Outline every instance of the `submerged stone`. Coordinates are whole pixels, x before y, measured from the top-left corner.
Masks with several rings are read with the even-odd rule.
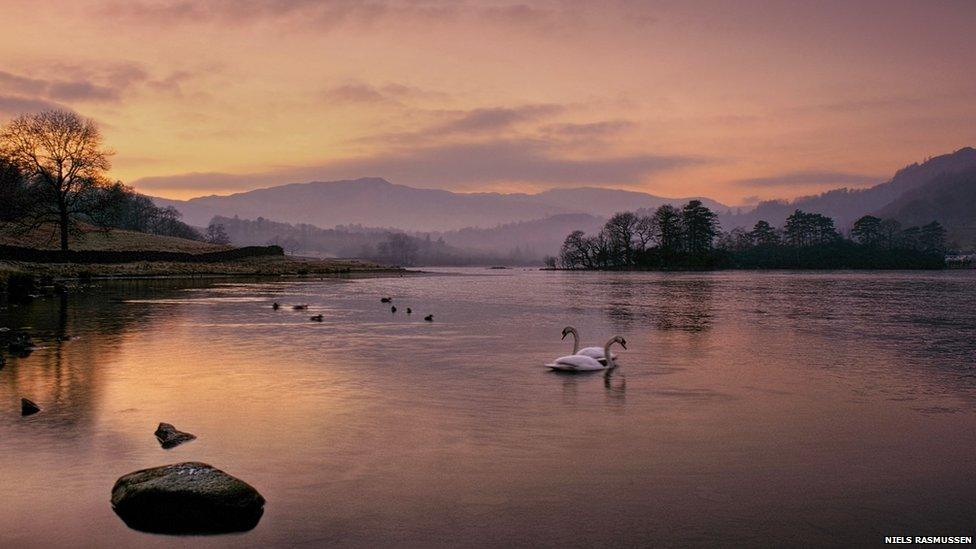
[[[186,462],[137,471],[119,478],[112,489],[111,504],[117,515],[131,528],[145,532],[169,534],[216,534],[252,530],[258,523],[263,513],[264,498],[249,484],[207,464],[198,462]]]
[[[22,416],[26,416],[34,414],[40,412],[41,408],[37,404],[30,400],[22,397],[21,402],[21,406]]]
[[[8,332],[5,338],[7,342],[8,349],[13,353],[21,353],[30,352],[34,347],[34,343],[30,335],[25,332]]]
[[[169,449],[188,441],[194,440],[196,436],[190,433],[179,431],[173,425],[166,423],[160,423],[154,434],[164,449]]]

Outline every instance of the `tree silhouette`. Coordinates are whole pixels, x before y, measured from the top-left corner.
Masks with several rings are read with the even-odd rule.
[[[212,223],[208,225],[205,235],[205,239],[208,243],[223,245],[229,245],[231,241],[223,225],[221,224]]]
[[[919,239],[921,246],[925,252],[940,253],[944,253],[946,246],[945,240],[946,236],[946,230],[938,221],[933,221],[921,227]]]
[[[654,237],[660,249],[666,252],[674,252],[678,250],[682,247],[682,215],[680,210],[668,204],[659,207],[652,216],[653,223]]]
[[[749,234],[750,239],[755,246],[775,246],[780,244],[780,238],[778,232],[767,221],[761,220],[755,224],[753,229]]]
[[[570,269],[581,268],[592,268],[595,266],[591,260],[590,255],[590,244],[589,240],[585,235],[584,231],[577,230],[570,233],[565,239],[560,251],[560,260],[563,266]]]
[[[634,263],[635,259],[636,236],[639,219],[633,212],[617,213],[609,219],[604,226],[611,262],[618,265],[629,265]]]
[[[70,111],[62,110],[52,110],[33,114],[26,114],[16,117],[0,130],[0,154],[15,165],[23,173],[31,188],[32,203],[23,218],[25,231],[53,222],[59,229],[61,250],[69,250],[69,233],[78,233],[79,218],[94,222],[94,214],[104,207],[104,194],[90,192],[108,184],[104,174],[110,167],[109,157],[112,153],[102,148],[102,136],[95,122]]]
[[[855,241],[861,244],[869,246],[877,245],[881,236],[881,219],[877,217],[869,215],[865,215],[853,223],[851,235]]]
[[[22,219],[27,212],[30,204],[29,190],[25,178],[17,166],[4,158],[0,157],[0,224],[4,225],[17,222]]]
[[[702,256],[711,250],[714,238],[719,234],[717,215],[708,208],[699,200],[692,200],[681,210],[681,225],[687,251],[696,256]]]

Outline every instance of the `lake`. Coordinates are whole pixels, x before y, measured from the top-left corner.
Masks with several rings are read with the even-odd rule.
[[[327,546],[543,546],[830,545],[881,544],[884,536],[973,535],[976,510],[976,271],[856,273],[607,273],[522,270],[446,269],[432,275],[344,280],[104,281],[88,292],[0,309],[0,326],[29,329],[40,348],[0,369],[0,547]],[[114,480],[130,471],[182,461],[205,461],[253,484],[268,500],[258,527],[244,534],[186,538],[146,534],[128,529],[108,503]],[[617,333],[629,342],[610,376],[553,374],[542,365],[572,349],[559,335],[566,324],[578,328],[584,345],[600,345]],[[162,450],[152,433],[162,421],[200,437],[170,450]],[[20,418],[20,397],[37,401],[43,412]],[[392,295],[397,314],[379,300]],[[291,311],[295,303],[309,303],[309,311]],[[321,312],[322,324],[307,320]]]

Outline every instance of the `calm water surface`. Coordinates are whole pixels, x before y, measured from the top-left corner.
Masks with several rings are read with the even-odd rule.
[[[471,269],[456,275],[353,280],[102,283],[89,293],[0,309],[0,326],[29,328],[42,348],[0,369],[0,547],[310,546],[492,546],[880,544],[884,535],[974,535],[976,523],[976,272],[902,273],[557,273]],[[116,478],[133,470],[186,460],[206,461],[255,485],[269,501],[256,529],[240,535],[184,538],[144,534],[129,529],[112,513],[108,496]],[[541,365],[570,351],[559,332],[566,324],[576,325],[588,346],[619,333],[630,343],[612,376],[550,374]],[[160,420],[197,434],[199,439],[166,452],[152,435]],[[40,404],[42,413],[21,419],[18,401],[24,395]],[[394,315],[378,298],[391,294],[402,310]],[[308,302],[309,312],[293,312],[290,304]],[[321,325],[307,320],[318,312],[326,317]],[[272,299],[290,305],[272,312]]]

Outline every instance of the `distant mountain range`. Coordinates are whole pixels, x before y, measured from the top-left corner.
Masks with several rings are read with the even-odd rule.
[[[205,226],[215,215],[255,219],[259,217],[287,223],[303,223],[326,227],[341,225],[361,225],[377,227],[394,227],[409,231],[447,231],[470,227],[488,228],[503,224],[540,219],[559,214],[580,213],[606,217],[618,211],[634,210],[638,208],[655,208],[666,203],[682,205],[691,198],[666,198],[643,193],[612,189],[592,188],[555,189],[536,194],[462,193],[397,185],[380,178],[364,178],[353,180],[291,184],[223,196],[207,196],[184,201],[152,198],[159,206],[175,206],[190,225]],[[728,207],[712,200],[701,198],[706,204],[720,211],[726,211]]]
[[[509,253],[541,259],[544,255],[556,255],[567,235],[576,230],[592,233],[600,230],[607,219],[588,214],[576,213],[574,214],[559,214],[536,220],[512,223],[489,228],[468,228],[440,233],[430,233],[431,238],[441,238],[449,245],[464,249],[500,254]]]
[[[517,247],[536,256],[555,253],[564,236],[573,230],[595,231],[611,214],[621,211],[653,210],[665,203],[681,206],[692,198],[666,198],[638,192],[598,188],[555,189],[535,194],[461,193],[396,185],[378,177],[353,180],[291,184],[224,196],[211,196],[182,201],[153,198],[158,205],[177,207],[191,225],[206,226],[214,216],[272,220],[292,224],[303,223],[325,228],[346,225],[393,228],[416,234],[429,233],[450,245],[466,249],[505,254]],[[719,215],[723,229],[750,228],[761,218],[779,227],[795,209],[832,216],[838,228],[845,232],[856,219],[867,213],[897,219],[907,226],[938,220],[949,229],[949,236],[966,248],[976,247],[976,149],[969,147],[902,168],[888,181],[866,189],[839,189],[790,201],[767,201],[748,211],[735,213],[727,206],[713,200],[699,198]]]
[[[896,217],[903,214],[886,207],[910,192],[916,200],[923,199],[929,191],[935,188],[930,186],[941,176],[962,172],[976,167],[976,149],[966,147],[949,154],[934,157],[920,164],[912,164],[900,170],[888,181],[866,189],[837,189],[813,196],[799,198],[792,201],[774,201],[762,202],[753,210],[736,215],[725,215],[720,217],[724,228],[743,227],[750,228],[760,219],[765,220],[776,226],[781,226],[785,220],[794,210],[799,209],[807,212],[824,214],[834,219],[837,226],[842,229],[848,228],[854,221],[866,214],[885,214]],[[969,224],[976,218],[976,203],[970,201],[966,206],[971,213]],[[935,219],[947,224],[937,217],[927,219],[926,223]],[[932,210],[931,215],[938,213]]]

